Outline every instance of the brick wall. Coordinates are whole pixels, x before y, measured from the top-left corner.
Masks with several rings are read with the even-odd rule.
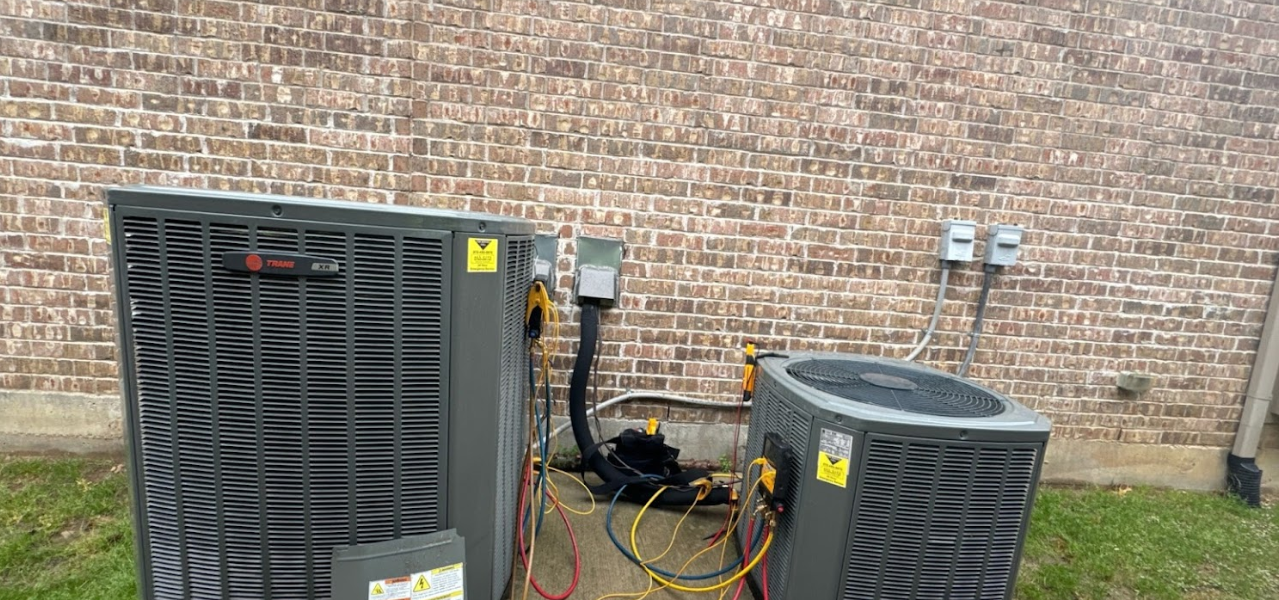
[[[902,356],[926,322],[937,275],[935,244],[942,218],[1020,223],[1029,229],[1021,263],[995,280],[984,340],[971,375],[1053,416],[1059,437],[1221,446],[1232,438],[1279,251],[1279,6],[1230,0],[883,1],[782,0],[736,3],[689,0],[529,1],[298,0],[277,5],[213,0],[0,0],[0,272],[3,278],[0,388],[114,394],[116,377],[101,199],[105,186],[151,183],[462,208],[527,216],[566,240],[580,234],[624,237],[628,244],[623,306],[606,316],[602,385],[733,397],[741,338],[751,336],[770,349],[807,348]],[[973,267],[959,271],[928,363],[953,370],[962,353],[981,274]],[[1155,373],[1158,389],[1135,400],[1113,387],[1118,369]],[[672,408],[677,419],[726,418]]]

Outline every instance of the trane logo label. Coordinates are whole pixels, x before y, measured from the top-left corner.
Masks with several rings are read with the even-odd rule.
[[[336,260],[314,256],[292,253],[246,251],[225,252],[222,256],[223,267],[229,270],[256,274],[307,277],[334,277],[339,275],[340,265]]]

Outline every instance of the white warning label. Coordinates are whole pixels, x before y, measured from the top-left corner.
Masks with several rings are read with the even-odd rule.
[[[411,579],[408,577],[399,577],[382,580],[369,581],[369,591],[368,600],[410,600],[410,595]]]
[[[821,481],[841,487],[846,487],[849,474],[853,440],[852,436],[840,432],[829,430],[823,428],[820,433],[816,478]]]
[[[464,587],[463,562],[452,565],[414,574],[410,578],[411,584],[411,600],[464,600]]]

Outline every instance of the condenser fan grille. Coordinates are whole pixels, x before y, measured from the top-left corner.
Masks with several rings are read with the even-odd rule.
[[[256,598],[287,600],[327,598],[330,584],[329,555],[333,547],[438,531],[441,525],[442,465],[443,300],[446,294],[445,247],[440,239],[297,228],[269,229],[258,225],[127,215],[122,218],[125,278],[136,369],[137,453],[149,559],[146,598],[201,600]],[[339,275],[323,278],[252,276],[220,268],[222,254],[248,248],[306,254],[338,261]]]
[[[795,379],[816,389],[847,400],[919,414],[948,417],[971,418],[989,417],[1003,413],[1006,409],[1005,402],[993,393],[954,377],[931,373],[920,369],[877,362],[839,359],[812,359],[789,365],[786,370]]]

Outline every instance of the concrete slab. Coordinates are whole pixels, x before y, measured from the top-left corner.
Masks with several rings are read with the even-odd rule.
[[[603,600],[607,598],[638,600],[649,585],[649,579],[642,570],[623,556],[608,539],[604,526],[608,501],[598,501],[594,513],[587,516],[569,514],[582,556],[583,566],[579,586],[568,600]],[[546,591],[556,595],[566,589],[571,579],[573,568],[571,547],[562,522],[553,514],[547,515],[533,555],[533,573]],[[668,553],[655,564],[675,572],[695,554],[708,546],[703,538],[713,534],[724,524],[727,508],[721,507],[696,507],[688,514]],[[644,559],[660,555],[671,542],[676,526],[685,513],[685,509],[649,509],[636,536]],[[589,496],[567,476],[556,473],[552,477],[567,505],[584,511],[590,508]],[[726,563],[737,558],[732,540],[690,563],[689,572],[710,572],[716,570],[721,560],[721,548]],[[619,500],[613,524],[620,541],[627,545],[631,527],[640,506]],[[643,600],[670,600],[694,597],[714,599],[716,594],[697,594],[657,588],[655,583],[654,590]],[[517,568],[508,599],[524,600],[524,569]],[[527,599],[542,598],[530,587]],[[741,597],[754,600],[747,586]],[[725,596],[732,599],[734,584]],[[592,475],[587,481],[597,482]]]

